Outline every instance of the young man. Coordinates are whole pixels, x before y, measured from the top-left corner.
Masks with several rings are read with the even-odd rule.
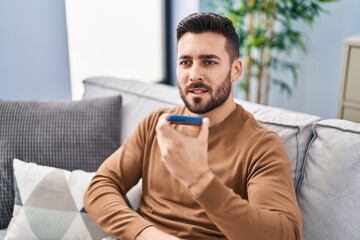
[[[177,76],[179,90],[185,106],[155,111],[142,121],[127,139],[125,143],[100,166],[84,197],[84,206],[88,212],[104,230],[120,239],[151,239],[155,240],[168,239],[241,239],[252,240],[269,239],[284,240],[301,239],[301,220],[294,191],[290,170],[290,165],[285,148],[276,134],[266,129],[239,105],[234,102],[232,92],[232,83],[238,80],[242,71],[242,65],[238,55],[239,41],[232,24],[228,19],[212,13],[200,13],[188,16],[179,23],[177,30],[177,51],[178,55]],[[141,179],[143,179],[143,196],[138,213],[128,208],[124,200],[125,193]],[[201,127],[169,124],[167,114],[198,115],[204,117]]]

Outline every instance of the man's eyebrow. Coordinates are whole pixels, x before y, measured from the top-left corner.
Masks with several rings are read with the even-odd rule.
[[[212,54],[202,54],[201,56],[200,54],[200,59],[217,59],[221,60],[220,57],[216,56],[218,55]]]
[[[201,59],[217,59],[221,60],[220,57],[216,56],[218,55],[212,54],[203,54],[198,57]],[[193,58],[189,55],[185,54],[181,55],[180,54],[179,59],[191,59]]]
[[[182,55],[181,56],[180,54],[179,59],[190,59],[192,58],[188,55],[184,54]]]

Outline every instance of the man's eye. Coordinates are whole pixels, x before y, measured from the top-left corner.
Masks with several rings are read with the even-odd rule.
[[[205,64],[208,65],[214,65],[217,63],[213,61],[205,61]]]
[[[182,61],[181,60],[180,65],[188,65],[192,62],[188,61]]]

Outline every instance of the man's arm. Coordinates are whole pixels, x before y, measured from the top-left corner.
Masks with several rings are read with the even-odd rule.
[[[133,239],[144,229],[152,224],[143,219],[140,215],[128,207],[124,199],[126,193],[136,182],[139,178],[139,171],[135,160],[131,163],[125,160],[121,161],[127,155],[122,147],[105,160],[96,173],[84,195],[84,207],[93,219],[107,232],[116,237],[124,239]]]
[[[126,193],[138,182],[142,174],[142,161],[144,152],[144,148],[147,130],[146,119],[144,119],[127,139],[123,146],[106,159],[97,171],[88,188],[84,195],[84,207],[93,219],[107,232],[120,239],[135,239],[139,240],[146,239],[151,239],[176,240],[176,238],[162,232],[154,227],[153,224],[147,221],[136,212],[129,208],[125,202],[124,198]]]

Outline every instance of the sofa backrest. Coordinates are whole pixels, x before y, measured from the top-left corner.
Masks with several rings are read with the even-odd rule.
[[[158,108],[165,107],[173,107],[182,103],[177,87],[173,87],[164,84],[146,83],[136,81],[126,80],[108,77],[95,77],[84,80],[84,84],[85,90],[83,98],[93,98],[120,94],[123,100],[121,110],[122,121],[121,125],[121,143],[123,143],[126,138],[139,122],[139,121],[150,113]]]
[[[297,195],[303,222],[303,240],[321,240],[336,239],[356,240],[360,239],[360,190],[360,124],[338,119],[331,120],[324,120],[314,124],[314,137],[308,149],[305,160],[302,177],[300,180]]]
[[[253,114],[254,117],[268,128],[278,134],[282,140],[288,153],[291,165],[291,171],[295,188],[297,188],[300,177],[306,151],[309,143],[313,135],[312,130],[312,124],[320,120],[320,117],[274,107],[266,106],[250,102],[239,100],[235,100],[240,104],[248,111]]]

